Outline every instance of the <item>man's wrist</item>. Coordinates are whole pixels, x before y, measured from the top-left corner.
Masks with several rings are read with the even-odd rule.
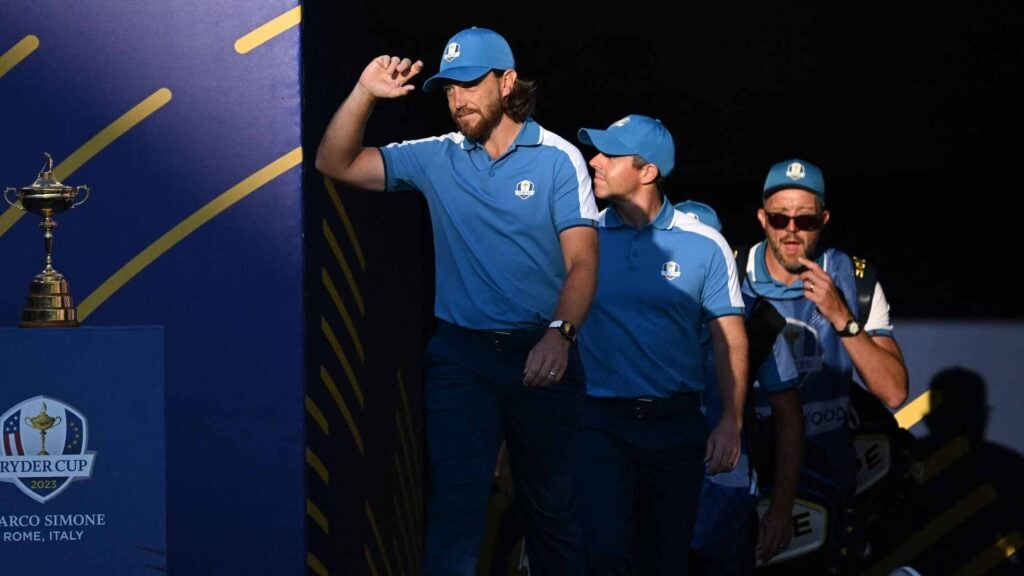
[[[842,322],[842,325],[838,328],[836,328],[836,333],[841,337],[853,337],[858,335],[862,332],[862,327],[856,319],[851,316]]]
[[[563,339],[571,343],[575,343],[577,336],[577,331],[575,325],[568,321],[564,320],[553,320],[548,327],[550,329],[556,330]]]

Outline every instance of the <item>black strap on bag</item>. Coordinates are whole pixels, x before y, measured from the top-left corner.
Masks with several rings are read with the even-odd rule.
[[[744,408],[744,427],[747,431],[748,456],[751,469],[758,471],[759,476],[770,476],[769,470],[774,463],[774,433],[769,419],[760,417],[754,412],[753,383],[756,379],[758,369],[764,360],[771,354],[774,343],[778,335],[786,325],[786,319],[770,302],[758,297],[745,321],[748,338],[749,377],[747,398]]]
[[[857,292],[857,301],[858,311],[857,318],[862,327],[865,325],[869,314],[877,280],[877,268],[869,263],[864,259],[856,256],[851,256],[854,267],[854,275]]]

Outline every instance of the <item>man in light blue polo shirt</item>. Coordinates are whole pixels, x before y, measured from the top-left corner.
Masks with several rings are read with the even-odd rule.
[[[787,548],[794,537],[792,514],[803,450],[803,423],[797,384],[797,371],[791,349],[782,334],[786,319],[767,301],[744,294],[750,366],[756,378],[747,395],[746,420],[740,457],[735,469],[727,473],[706,476],[702,486],[691,549],[691,574],[703,576],[753,576],[758,561],[766,562]],[[704,342],[705,378],[708,384],[703,395],[703,410],[711,423],[717,422],[721,409],[717,387],[713,385],[716,377],[715,359],[709,335],[701,336]],[[676,209],[721,232],[722,227],[716,212],[706,204],[690,200],[676,204]],[[759,519],[757,508],[759,497],[769,495],[761,492],[761,483],[770,485],[770,498],[765,514]],[[770,413],[772,425],[767,425],[768,418],[754,415],[754,404]],[[750,450],[752,442],[759,450],[752,462]]]
[[[408,82],[422,70],[423,62],[384,54],[371,61],[332,120],[317,150],[317,169],[344,184],[371,190],[419,190],[428,201],[434,233],[437,330],[426,350],[426,420],[431,482],[428,509],[424,575],[474,575],[486,519],[488,495],[500,443],[506,437],[517,496],[525,505],[526,541],[533,576],[569,576],[583,574],[582,545],[575,507],[575,438],[584,397],[583,373],[574,339],[586,316],[595,290],[597,259],[596,206],[585,161],[577,148],[532,120],[535,84],[519,78],[508,42],[494,31],[475,27],[460,31],[449,40],[441,55],[439,72],[423,83],[425,92],[441,88],[458,131],[434,137],[391,144],[383,148],[363,147],[362,136],[376,100],[406,96],[415,88]]]
[[[899,345],[895,339],[887,300],[877,278],[866,292],[866,302],[859,297],[858,278],[864,276],[867,264],[840,250],[822,245],[822,232],[832,216],[825,204],[825,182],[820,167],[799,158],[791,158],[770,166],[761,194],[763,206],[756,211],[766,238],[748,250],[743,293],[770,301],[788,321],[783,333],[791,345],[799,375],[801,401],[807,441],[804,476],[819,475],[841,489],[843,502],[835,506],[828,520],[828,539],[824,548],[816,553],[819,573],[861,574],[862,522],[856,499],[859,463],[851,434],[851,387],[859,386],[852,377],[856,371],[868,392],[891,409],[897,409],[908,397],[908,374]]]
[[[671,133],[656,119],[634,114],[613,123],[607,130],[581,129],[579,141],[599,151],[592,159],[595,195],[611,204],[599,216],[600,261],[597,292],[579,342],[587,374],[587,398],[580,435],[580,508],[588,575],[679,575],[688,573],[688,551],[703,475],[732,470],[737,463],[747,369],[747,340],[742,317],[743,307],[732,250],[717,231],[674,209],[662,192],[664,179],[671,173],[676,157]],[[716,352],[723,416],[709,435],[706,417],[700,412],[700,395],[705,385],[700,330],[707,323]]]

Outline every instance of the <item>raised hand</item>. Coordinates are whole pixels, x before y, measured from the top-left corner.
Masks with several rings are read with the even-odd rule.
[[[420,59],[414,62],[407,58],[401,58],[397,56],[382,55],[373,59],[362,72],[357,85],[375,98],[396,98],[404,96],[415,89],[413,85],[407,83],[423,69],[423,63]]]
[[[815,262],[805,258],[800,258],[799,262],[807,269],[799,275],[803,281],[804,289],[804,297],[814,302],[822,316],[838,328],[842,327],[846,320],[851,315],[842,295],[835,286],[830,275]]]

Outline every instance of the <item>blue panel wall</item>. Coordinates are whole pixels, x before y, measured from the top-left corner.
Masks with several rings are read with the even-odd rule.
[[[368,61],[385,49],[372,28],[385,22],[368,16],[369,5],[346,2],[315,1],[303,3],[303,110],[304,142],[307,154],[303,188],[306,202],[307,330],[307,498],[308,514],[306,541],[310,574],[356,576],[419,574],[423,548],[426,473],[422,413],[422,350],[432,317],[433,258],[429,217],[421,194],[374,194],[328,182],[313,166],[313,153],[332,115],[350,90]],[[418,98],[379,105],[367,130],[367,142],[374,145],[427,134],[415,109]],[[443,103],[430,100],[441,112]]]
[[[303,473],[303,315],[299,53],[298,10],[295,0],[134,2],[66,2],[53,0],[5,2],[0,19],[0,186],[20,187],[32,184],[47,152],[54,156],[58,178],[69,186],[88,185],[93,192],[86,203],[57,217],[53,265],[65,274],[85,325],[164,325],[166,337],[167,507],[169,566],[177,574],[293,574],[305,571]],[[0,326],[17,325],[30,279],[43,268],[43,242],[37,216],[20,212],[0,203]]]

